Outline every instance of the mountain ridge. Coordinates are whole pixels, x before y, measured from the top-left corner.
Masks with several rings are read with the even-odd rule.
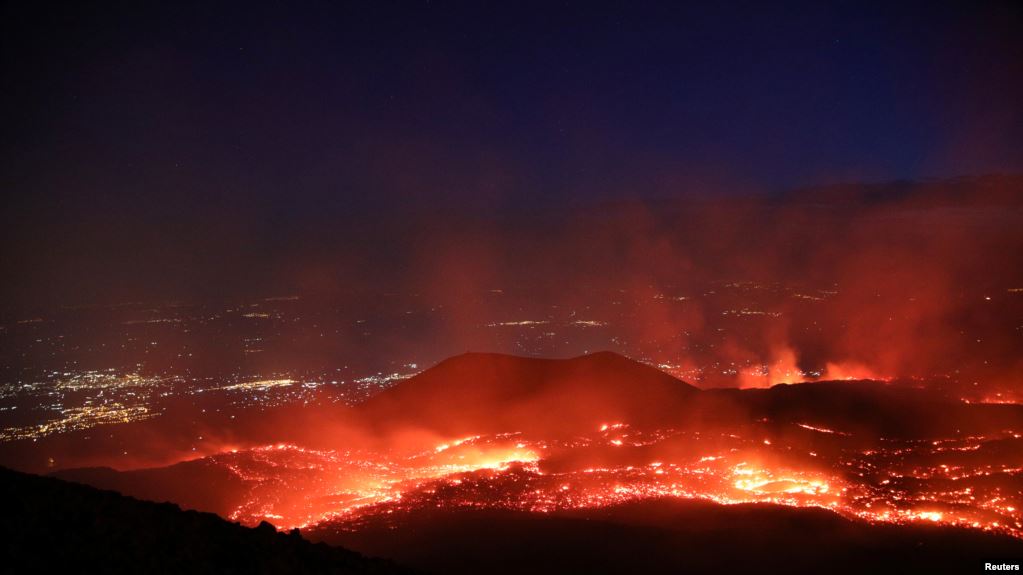
[[[533,427],[545,430],[576,425],[590,426],[600,424],[593,418],[593,413],[603,413],[602,418],[642,418],[661,422],[667,420],[685,400],[699,394],[699,389],[657,369],[612,352],[603,351],[565,359],[526,358],[513,355],[471,352],[449,358],[371,398],[356,408],[372,426],[399,420],[402,424],[429,427],[441,431],[460,432],[471,427]]]

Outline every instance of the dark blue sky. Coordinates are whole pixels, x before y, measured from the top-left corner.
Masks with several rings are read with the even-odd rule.
[[[4,240],[20,270],[38,267],[25,245],[74,263],[99,253],[110,270],[124,257],[152,257],[183,242],[191,254],[239,233],[262,238],[254,251],[287,251],[272,238],[302,232],[310,218],[369,226],[404,210],[457,208],[504,214],[621,199],[738,194],[838,182],[877,181],[1023,171],[1023,11],[1016,2],[744,3],[622,3],[610,9],[593,3],[409,2],[88,3],[4,2],[2,15],[3,131],[0,176],[8,209]]]
[[[439,198],[495,197],[535,200],[552,197],[656,195],[740,188],[765,189],[844,181],[931,177],[1018,170],[1023,166],[1023,52],[1021,11],[1008,4],[860,3],[699,3],[631,4],[608,10],[585,3],[541,3],[499,7],[433,2],[334,4],[255,3],[236,5],[97,5],[69,8],[5,4],[5,108],[15,128],[4,137],[4,181],[17,192],[32,189],[46,194],[160,198],[194,191],[232,202],[249,196],[275,204],[303,198],[362,204],[364,196]]]

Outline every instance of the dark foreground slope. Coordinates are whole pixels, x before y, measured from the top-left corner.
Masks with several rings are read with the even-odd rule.
[[[395,574],[408,572],[386,561],[366,558],[355,552],[307,541],[297,534],[278,533],[272,526],[265,525],[252,529],[230,523],[212,514],[180,510],[176,505],[151,503],[61,480],[30,475],[0,468],[0,496],[4,511],[0,529],[0,571],[16,573],[80,572],[85,573],[315,573],[350,574],[362,573]]]
[[[107,467],[69,469],[54,472],[48,475],[64,480],[113,491],[142,500],[161,502],[172,502],[186,509],[210,512],[226,517],[242,502],[249,488],[235,473],[207,458],[173,464],[166,467],[120,471]]]
[[[788,573],[862,574],[867,573],[983,573],[985,562],[1023,563],[1023,541],[974,531],[934,526],[874,525],[845,519],[826,510],[789,508],[769,505],[720,505],[697,501],[654,500],[608,508],[539,514],[496,510],[419,510],[400,518],[397,530],[387,521],[355,531],[332,531],[324,525],[308,536],[390,558],[414,567],[450,574],[537,574],[586,573],[590,575],[636,573]]]

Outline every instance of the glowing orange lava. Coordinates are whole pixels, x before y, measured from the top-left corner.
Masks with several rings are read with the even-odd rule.
[[[356,528],[361,522],[423,508],[492,508],[544,513],[560,510],[603,507],[653,498],[703,499],[723,504],[758,503],[821,508],[873,522],[927,522],[975,528],[1023,537],[1020,483],[1023,467],[973,457],[978,452],[1010,442],[1023,448],[1019,435],[1010,431],[996,438],[963,438],[929,441],[887,441],[877,449],[798,453],[786,442],[725,435],[717,437],[673,430],[639,431],[617,422],[598,425],[594,433],[565,440],[539,440],[514,433],[456,438],[420,451],[405,453],[311,450],[286,443],[213,457],[252,486],[245,500],[230,517],[249,524],[266,520],[282,528],[301,527],[329,522],[339,529]],[[797,423],[803,431],[847,442],[847,434]],[[715,452],[693,451],[705,444]],[[580,454],[569,465],[558,461]]]

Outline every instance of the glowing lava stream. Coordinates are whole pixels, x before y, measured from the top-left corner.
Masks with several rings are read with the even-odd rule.
[[[250,524],[266,519],[279,527],[302,527],[334,517],[344,516],[364,507],[401,499],[404,493],[436,479],[481,470],[502,471],[512,464],[535,464],[541,457],[520,443],[509,443],[507,434],[489,438],[497,443],[481,446],[472,445],[480,436],[449,441],[430,450],[403,457],[395,457],[369,452],[306,449],[292,444],[276,444],[242,452],[225,453],[211,459],[227,468],[251,485],[248,497],[229,517]]]
[[[741,438],[731,434],[713,438],[671,430],[639,432],[620,423],[599,426],[595,433],[559,441],[530,441],[516,434],[459,438],[410,454],[305,449],[294,445],[280,444],[211,458],[244,479],[251,489],[230,518],[252,525],[264,519],[284,529],[330,522],[340,529],[355,528],[364,521],[401,517],[401,513],[434,508],[490,508],[546,513],[562,510],[604,507],[654,498],[701,499],[723,504],[758,503],[825,508],[846,516],[874,522],[933,522],[1001,532],[1023,538],[1018,490],[1012,488],[1023,470],[1008,466],[972,468],[950,464],[908,465],[913,457],[968,457],[982,447],[983,438],[894,443],[878,450],[846,451],[829,457],[811,452],[801,459],[792,457],[792,447],[760,438]],[[679,445],[698,450],[708,440],[714,441],[713,455],[677,455]],[[591,466],[552,464],[566,454],[575,461],[591,461]],[[675,456],[650,460],[650,449],[663,447]],[[821,428],[800,424],[806,430],[836,437]],[[1015,433],[991,440],[1021,442]],[[820,462],[808,468],[806,461]]]

